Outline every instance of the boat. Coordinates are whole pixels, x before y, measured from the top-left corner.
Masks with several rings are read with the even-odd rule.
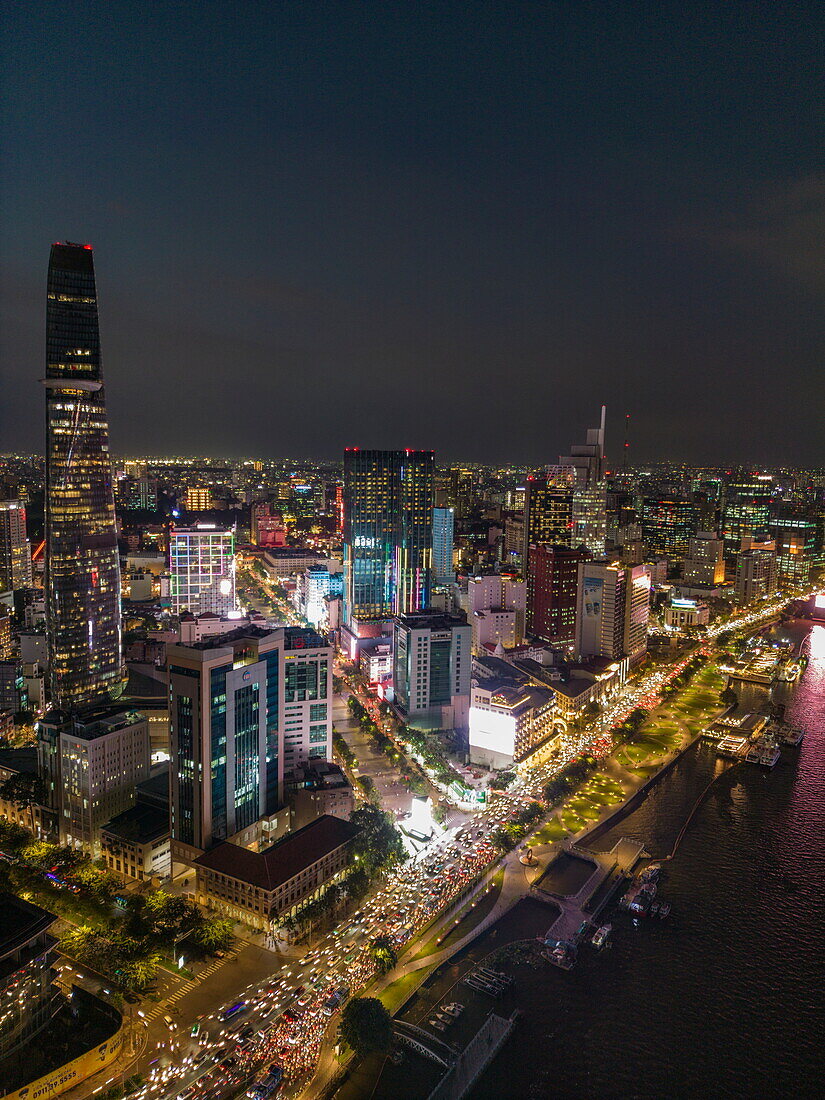
[[[659,880],[662,868],[660,864],[652,863],[645,868],[641,875],[641,883],[653,883]]]
[[[595,947],[600,948],[605,944],[612,930],[612,925],[608,923],[600,927],[594,934],[591,942]]]
[[[658,915],[659,911],[660,905],[658,901],[653,901],[648,912],[651,917]]]
[[[658,915],[660,919],[665,919],[669,915],[671,907],[670,904],[671,903],[663,902],[659,905]]]

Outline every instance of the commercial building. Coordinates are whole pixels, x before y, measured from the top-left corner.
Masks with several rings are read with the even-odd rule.
[[[108,869],[130,880],[140,882],[168,877],[171,870],[169,779],[168,770],[164,770],[158,775],[137,786],[135,805],[112,819],[101,828],[101,840],[102,856]]]
[[[186,489],[183,500],[184,507],[187,511],[192,512],[208,511],[214,509],[214,502],[211,489],[207,487],[191,486]]]
[[[524,638],[527,596],[527,586],[523,579],[495,574],[469,578],[467,600],[472,636],[472,653],[479,653],[489,644],[512,648],[521,644]]]
[[[298,766],[296,778],[291,785],[292,814],[291,823],[293,830],[300,829],[319,817],[329,815],[348,821],[354,808],[353,790],[341,768],[326,760],[312,759]]]
[[[54,950],[58,941],[49,931],[57,918],[43,909],[9,893],[0,891],[0,911],[3,916],[0,934],[0,1060],[33,1041],[51,1020],[59,994],[55,985]]]
[[[453,507],[434,507],[433,512],[433,543],[432,566],[434,583],[438,586],[450,584],[455,581],[455,571],[453,562],[455,511]]]
[[[782,511],[772,522],[771,529],[776,545],[778,575],[780,580],[791,584],[802,585],[808,582],[812,566],[817,557],[817,531],[816,522],[808,515],[798,510]]]
[[[124,687],[121,648],[120,574],[105,395],[102,375],[93,253],[90,245],[53,244],[48,272],[47,311],[46,415],[47,419],[45,502],[47,616],[50,656],[49,665],[52,704],[66,713],[118,697]]]
[[[37,804],[22,806],[13,801],[0,798],[0,819],[17,824],[30,831],[37,838],[44,838],[56,832],[56,816],[54,811],[46,806]],[[18,748],[0,748],[0,786],[13,776],[22,773],[33,775],[38,773],[38,752],[35,746],[25,746]]]
[[[26,709],[28,700],[25,685],[22,662],[17,659],[0,660],[0,712],[7,711],[13,714],[21,710]]]
[[[466,730],[468,721],[471,669],[471,628],[462,615],[421,613],[399,616],[394,620],[393,651],[393,675],[396,704],[408,722],[424,728]]]
[[[387,620],[393,616],[418,612],[428,607],[430,599],[433,533],[434,452],[417,450],[385,451],[347,448],[344,458],[344,624],[353,634],[358,634],[358,624]]]
[[[634,664],[643,657],[647,649],[647,635],[650,589],[650,578],[644,566],[624,567],[616,563],[581,562],[578,567],[578,585],[575,650],[579,657],[603,657],[613,661],[626,657]]]
[[[287,529],[281,512],[273,510],[270,503],[265,501],[252,504],[250,511],[250,519],[251,535],[253,543],[264,548],[284,547],[286,545]]]
[[[598,428],[587,430],[585,445],[572,445],[570,455],[559,457],[560,467],[572,467],[575,472],[575,483],[578,487],[601,484],[604,477],[604,460],[606,407],[601,405],[600,424]]]
[[[343,572],[330,572],[328,565],[310,565],[298,578],[295,597],[296,608],[314,627],[325,631],[329,629],[328,601],[330,597],[334,598],[343,596]]]
[[[572,530],[569,540],[570,545],[577,548],[584,546],[592,557],[602,557],[605,551],[607,527],[607,496],[605,484],[603,482],[576,487],[573,492],[572,513]]]
[[[707,625],[709,621],[709,609],[707,605],[699,601],[686,598],[672,597],[669,603],[664,606],[664,620],[665,626],[673,630],[685,630]]]
[[[735,574],[735,595],[739,603],[748,604],[770,596],[776,591],[778,583],[778,569],[776,553],[776,545],[774,541],[756,542],[749,538],[744,538],[740,552],[736,555]]]
[[[555,693],[551,688],[538,686],[530,682],[518,683],[516,677],[507,677],[491,679],[473,679],[469,717],[469,741],[470,763],[494,769],[509,768],[533,754],[537,748],[559,738],[554,726],[555,710]]]
[[[243,843],[261,844],[282,826],[278,812],[283,803],[283,784],[305,760],[331,757],[332,650],[313,630],[289,627],[271,631],[251,626],[189,646],[171,645],[167,648],[170,718],[172,860],[187,863],[218,843],[240,835]]]
[[[332,573],[339,571],[342,567],[340,560],[328,558],[313,549],[302,547],[275,547],[266,550],[260,560],[268,575],[273,579],[280,579],[302,573],[309,568],[319,566],[324,566]]]
[[[528,634],[558,646],[572,647],[575,640],[579,564],[589,559],[588,551],[557,545],[530,545],[527,567],[527,618],[526,627]]]
[[[20,500],[0,500],[0,592],[18,590],[32,586],[32,572],[31,549],[27,535],[25,506]]]
[[[563,469],[557,468],[547,480],[531,476],[527,479],[525,503],[522,556],[522,563],[528,563],[530,545],[548,544],[570,546],[573,532],[573,502],[575,483],[575,468],[571,466]]]
[[[683,579],[686,584],[710,588],[723,583],[725,579],[724,540],[714,532],[699,532],[689,539],[687,551],[683,564]]]
[[[641,523],[643,540],[649,555],[661,555],[674,560],[681,560],[687,555],[691,539],[696,530],[695,507],[693,502],[673,495],[664,496],[648,496],[644,498],[641,511]]]
[[[741,471],[728,482],[725,491],[722,527],[726,555],[733,561],[741,548],[743,538],[751,538],[757,541],[767,538],[770,521],[773,496],[773,481],[769,475],[749,474]]]
[[[185,610],[195,614],[204,612],[226,615],[236,611],[235,573],[235,533],[233,528],[220,528],[213,524],[199,524],[193,527],[172,529],[170,534],[169,557],[171,610],[178,615]]]
[[[150,778],[150,744],[148,722],[144,716],[134,711],[108,706],[69,716],[53,711],[37,723],[39,771],[46,786],[48,804],[57,812],[59,842],[99,854],[101,826],[136,803],[136,785]]]
[[[222,843],[195,860],[196,876],[195,898],[199,904],[259,930],[270,931],[284,919],[293,915],[304,904],[320,896],[331,884],[342,880],[349,865],[351,844],[358,830],[351,823],[330,815],[324,815],[285,837],[266,851],[255,852],[231,843]]]

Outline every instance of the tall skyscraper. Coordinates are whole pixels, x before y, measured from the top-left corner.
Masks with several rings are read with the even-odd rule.
[[[433,511],[433,560],[432,565],[435,585],[444,585],[455,581],[455,570],[453,564],[454,542],[454,530],[455,510],[451,507],[435,507]]]
[[[683,564],[683,580],[687,584],[710,587],[723,583],[725,579],[724,542],[715,532],[700,532],[689,540],[688,551]]]
[[[32,586],[32,572],[31,551],[26,529],[26,509],[20,500],[0,500],[0,591],[12,591]]]
[[[186,609],[194,614],[209,612],[227,616],[236,610],[234,546],[234,529],[218,527],[214,524],[199,524],[194,527],[173,529],[170,534],[169,558],[170,562],[170,593],[172,610],[177,614]]]
[[[742,546],[742,540],[749,537],[758,541],[767,538],[770,522],[773,487],[771,476],[765,475],[756,475],[740,472],[731,479],[726,487],[723,514],[723,533],[726,555],[732,561]]]
[[[347,448],[344,459],[344,623],[352,631],[353,623],[378,622],[396,615],[417,612],[429,606],[431,581],[434,480],[434,454],[430,450],[383,451]]]
[[[92,246],[66,243],[52,245],[48,276],[47,309],[46,419],[47,423],[45,513],[47,616],[52,704],[68,713],[118,696],[122,691],[120,576],[106,408],[102,373]]]
[[[643,538],[648,554],[655,555],[663,555],[673,560],[683,560],[687,554],[692,536],[696,533],[695,502],[670,494],[644,497],[642,505],[641,522]]]

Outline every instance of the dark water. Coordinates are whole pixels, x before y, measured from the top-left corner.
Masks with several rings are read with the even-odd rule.
[[[738,764],[719,778],[687,829],[659,893],[673,904],[668,921],[642,921],[636,928],[626,915],[619,918],[613,945],[600,953],[584,947],[574,971],[520,969],[516,1001],[526,1012],[513,1037],[483,1077],[472,1099],[568,1097],[810,1097],[823,1095],[825,1026],[825,627],[815,626],[805,644],[812,658],[802,681],[788,694],[787,719],[807,730],[802,749],[784,749],[782,762],[771,772]],[[657,785],[643,804],[593,845],[605,849],[620,835],[639,837],[656,856],[669,853],[695,799],[720,767],[710,748],[699,746]]]

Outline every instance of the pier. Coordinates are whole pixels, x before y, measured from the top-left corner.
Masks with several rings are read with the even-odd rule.
[[[515,1011],[508,1019],[494,1014],[489,1015],[471,1041],[458,1056],[453,1064],[438,1084],[430,1093],[427,1100],[463,1100],[471,1090],[487,1066],[494,1058],[514,1028],[519,1014]]]
[[[608,901],[615,889],[629,876],[644,853],[644,846],[634,839],[621,838],[608,853],[598,853],[579,848],[572,844],[565,845],[563,850],[593,864],[593,870],[582,887],[574,895],[563,895],[541,887],[541,879],[531,887],[531,896],[557,906],[561,911],[558,917],[548,930],[545,940],[563,943],[576,943],[582,926],[593,920]]]

